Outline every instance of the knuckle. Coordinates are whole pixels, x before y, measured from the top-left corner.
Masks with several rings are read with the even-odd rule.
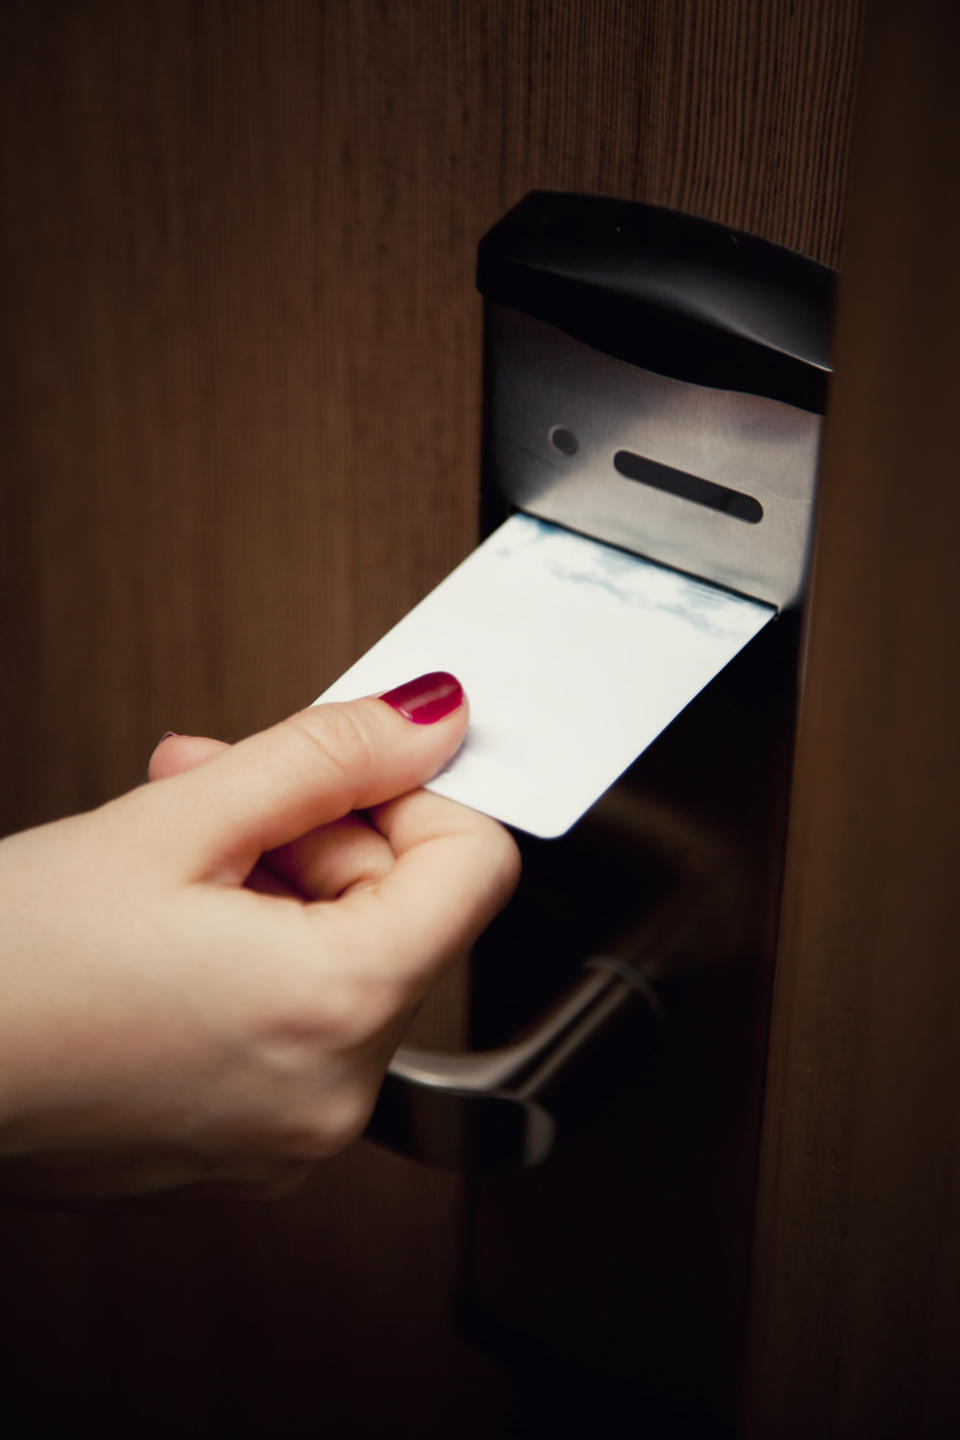
[[[366,1006],[364,988],[358,980],[345,976],[325,978],[312,1004],[309,1024],[315,1042],[329,1052],[338,1053],[350,1050],[363,1040],[365,1029],[364,1018]]]
[[[373,888],[379,885],[391,871],[395,862],[392,853],[388,850],[382,851],[369,845],[354,845],[343,850],[338,858],[335,889],[335,895],[339,897],[355,890]]]
[[[392,967],[384,974],[377,968],[375,972],[371,967],[351,980],[338,983],[336,1001],[329,1008],[324,997],[322,1024],[322,1041],[329,1052],[344,1055],[352,1053],[376,1040],[410,1005],[410,979]]]
[[[410,1003],[409,986],[403,976],[383,966],[380,956],[358,957],[357,968],[349,972],[318,974],[306,985],[298,1003],[284,1027],[293,1047],[307,1047],[314,1055],[324,1054],[335,1064],[349,1064],[363,1048],[378,1037]]]
[[[318,756],[325,765],[344,775],[363,775],[373,768],[376,759],[374,742],[357,706],[344,704],[330,703],[303,711],[293,716],[286,722]]]
[[[317,876],[325,893],[337,899],[355,890],[375,887],[387,876],[395,863],[393,853],[382,839],[367,833],[361,835],[356,833],[338,837],[338,843],[318,857]]]
[[[498,908],[508,902],[519,882],[521,871],[521,855],[516,842],[510,833],[497,822],[483,817],[484,822],[479,838],[483,848],[491,900]]]
[[[299,1122],[288,1126],[283,1135],[281,1143],[284,1160],[293,1165],[308,1165],[336,1154],[346,1148],[361,1136],[370,1120],[376,1100],[378,1086],[360,1081],[351,1081],[327,1092]]]
[[[344,1148],[360,1137],[369,1122],[376,1101],[377,1089],[370,1085],[355,1085],[345,1089],[326,1110],[324,1117],[324,1126],[327,1143],[330,1148],[327,1153],[333,1153]]]

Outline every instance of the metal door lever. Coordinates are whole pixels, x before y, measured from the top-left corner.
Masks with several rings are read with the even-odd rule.
[[[710,835],[669,809],[647,802],[641,807],[623,807],[612,794],[598,807],[610,832],[618,827],[635,842],[651,841],[673,877],[665,895],[616,948],[616,954],[590,955],[579,978],[515,1041],[487,1051],[449,1053],[401,1045],[391,1062],[366,1136],[399,1152],[440,1167],[473,1174],[502,1173],[537,1165],[551,1152],[556,1134],[555,1121],[541,1100],[624,1011],[639,1006],[636,1044],[647,1047],[662,1028],[663,1016],[655,984],[691,962],[698,967],[728,951],[739,928],[721,920],[739,907],[740,887],[733,883],[730,860]]]
[[[537,1165],[551,1151],[556,1129],[553,1118],[536,1098],[628,1004],[641,1002],[660,1022],[661,1011],[654,989],[639,970],[612,957],[592,956],[585,963],[583,975],[549,1008],[532,1029],[509,1045],[479,1052],[447,1053],[403,1046],[395,1053],[366,1136],[428,1163],[469,1173],[496,1173]]]

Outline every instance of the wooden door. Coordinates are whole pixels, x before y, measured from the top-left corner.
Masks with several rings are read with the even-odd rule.
[[[827,425],[771,1049],[757,1241],[752,1361],[747,1378],[749,1434],[757,1439],[819,1436],[923,1440],[960,1435],[960,1179],[957,1118],[960,1105],[960,626],[956,617],[960,520],[956,412],[960,318],[960,105],[954,72],[960,17],[950,5],[878,0],[868,15],[845,277],[840,303],[831,407]]]
[[[325,0],[11,1],[0,9],[2,380],[3,432],[4,830],[90,805],[140,780],[149,750],[166,728],[236,737],[309,700],[469,549],[476,535],[481,310],[471,282],[477,238],[508,207],[534,186],[614,193],[703,213],[836,263],[860,0],[542,0]],[[492,1395],[485,1364],[451,1338],[444,1308],[454,1236],[455,1183],[362,1146],[326,1168],[297,1199],[253,1211],[146,1220],[3,1214],[0,1343],[10,1428],[160,1434],[361,1434],[390,1422],[396,1431],[448,1435],[465,1393]],[[452,1042],[463,1031],[462,983],[455,977],[419,1021],[419,1037]]]

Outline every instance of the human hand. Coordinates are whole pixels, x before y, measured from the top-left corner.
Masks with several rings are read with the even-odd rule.
[[[519,873],[516,847],[497,822],[417,788],[448,761],[464,738],[468,708],[447,685],[448,712],[431,723],[413,723],[381,698],[314,707],[230,748],[207,740],[169,739],[154,753],[150,783],[102,808],[0,841],[0,987],[0,1193],[35,1200],[123,1197],[186,1189],[194,1193],[258,1195],[287,1190],[316,1161],[349,1143],[366,1125],[387,1063],[411,1014],[442,969],[470,946],[512,891]]]

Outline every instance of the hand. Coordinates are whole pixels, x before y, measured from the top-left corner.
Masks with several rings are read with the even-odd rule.
[[[313,1163],[349,1143],[367,1123],[386,1066],[411,1015],[440,971],[470,946],[513,890],[518,874],[517,848],[497,822],[416,787],[442,768],[464,738],[468,707],[447,690],[455,707],[432,723],[413,723],[393,707],[397,695],[311,708],[230,748],[201,740],[168,739],[154,753],[151,783],[94,811],[0,841],[0,990],[0,1193],[35,1200],[140,1195],[189,1187],[192,1192],[266,1195],[290,1188]]]

